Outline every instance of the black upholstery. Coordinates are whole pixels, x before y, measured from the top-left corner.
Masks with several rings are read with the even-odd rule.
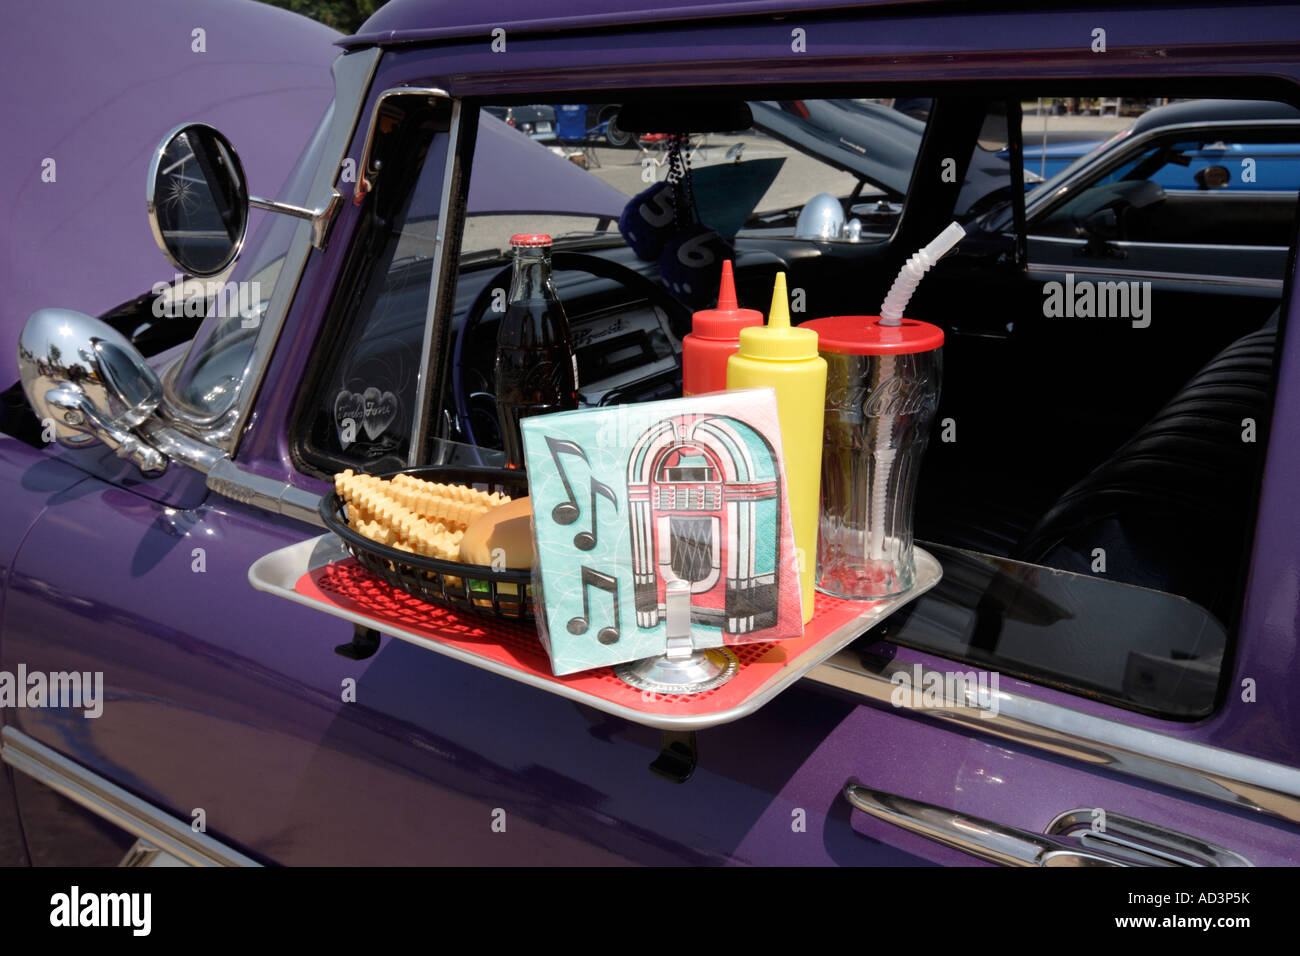
[[[1023,539],[1012,555],[1023,561],[1092,574],[1095,548],[1105,549],[1106,577],[1179,595],[1201,604],[1225,622],[1231,617],[1231,603],[1251,533],[1267,420],[1271,410],[1271,379],[1277,332],[1277,312],[1261,329],[1240,338],[1214,357],[1141,429],[1102,464],[1068,490]],[[1256,441],[1243,441],[1244,418],[1256,421]]]

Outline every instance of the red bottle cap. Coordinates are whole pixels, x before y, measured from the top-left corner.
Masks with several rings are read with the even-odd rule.
[[[548,246],[552,245],[552,239],[550,235],[544,234],[516,234],[511,237],[510,242],[510,246],[531,247],[535,247]]]
[[[940,348],[944,341],[944,331],[935,325],[917,320],[903,318],[899,325],[882,325],[879,316],[834,316],[806,321],[798,328],[815,330],[819,335],[818,348],[823,352],[850,354],[903,354],[924,352]]]
[[[732,260],[724,260],[719,291],[717,308],[694,312],[692,320],[692,332],[703,338],[736,340],[742,328],[762,325],[764,321],[763,314],[756,310],[739,308],[734,283]]]

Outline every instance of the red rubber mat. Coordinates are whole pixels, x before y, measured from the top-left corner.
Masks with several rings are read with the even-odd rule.
[[[800,637],[777,642],[730,646],[740,662],[737,674],[722,687],[692,695],[667,695],[639,691],[620,680],[608,666],[558,678],[551,673],[549,660],[533,626],[429,604],[385,583],[350,558],[303,574],[294,588],[302,596],[373,620],[377,629],[398,628],[431,641],[442,643],[528,675],[647,714],[697,716],[730,711],[772,682],[801,653],[876,606],[873,602],[854,602],[816,594],[815,615]]]

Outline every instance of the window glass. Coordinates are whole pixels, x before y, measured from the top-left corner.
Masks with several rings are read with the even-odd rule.
[[[1031,213],[1030,235],[1064,238],[1095,238],[1133,242],[1278,247],[1288,246],[1300,179],[1300,113],[1288,118],[1286,108],[1248,102],[1085,97],[1024,103],[1025,168],[1047,176],[1049,181],[1030,193],[1029,201],[1043,196],[1048,204]],[[1070,182],[1083,165],[1095,166],[1081,186]]]
[[[1085,694],[1124,707],[1182,719],[1203,716],[1211,711],[1228,638],[1223,625],[1199,605],[1178,596],[1110,581],[1090,574],[1064,571],[929,543],[945,572],[937,586],[889,618],[874,635],[1019,677]]]
[[[464,442],[498,448],[493,379],[497,314],[490,308],[493,290],[502,288],[509,269],[508,241],[513,233],[545,233],[554,237],[555,281],[573,333],[579,370],[580,401],[586,405],[665,398],[680,394],[680,345],[692,311],[713,306],[723,257],[736,261],[738,288],[747,305],[764,306],[770,297],[774,256],[824,252],[847,255],[888,240],[900,214],[925,123],[877,100],[753,100],[744,111],[705,115],[699,125],[712,131],[692,134],[680,143],[680,166],[668,134],[679,111],[690,107],[665,98],[669,105],[648,104],[662,119],[662,131],[630,131],[597,119],[611,108],[580,104],[485,106],[481,112],[464,233],[447,406]],[[602,279],[564,266],[564,254],[593,255],[658,287],[676,308],[672,314],[610,273]],[[672,176],[690,182],[682,209],[665,184]],[[568,116],[592,120],[571,125]]]
[[[399,465],[408,459],[433,262],[437,248],[439,211],[446,158],[445,105],[436,117],[428,107],[394,121],[391,139],[383,140],[384,155],[367,219],[354,242],[354,257],[363,271],[355,288],[345,282],[332,308],[338,323],[326,347],[326,359],[315,383],[307,411],[306,449],[309,455],[336,468],[345,464],[361,467]]]
[[[870,234],[889,235],[882,227],[897,216],[898,203],[891,204],[892,216],[874,208],[876,199],[901,199],[906,190],[925,123],[872,99],[751,101],[754,123],[745,129],[691,135],[686,151],[701,221],[730,239],[738,234],[793,235],[799,214],[812,197],[824,192],[840,202],[842,218],[867,217],[863,225]],[[612,144],[605,124],[582,130],[576,139],[558,138],[556,114],[576,107],[546,105],[505,107],[485,105],[479,135],[500,153],[489,157],[479,145],[461,254],[470,255],[506,248],[510,234],[532,230],[570,239],[613,230],[628,201],[669,175],[668,137],[663,133],[616,133]],[[558,159],[588,173],[589,183],[554,171]],[[519,168],[532,168],[536,176],[518,175]]]
[[[1074,193],[1047,216],[1035,219],[1030,234],[1067,236],[1110,230],[1110,238],[1134,242],[1279,247],[1289,245],[1300,180],[1300,136],[1295,143],[1264,141],[1251,137],[1224,137],[1209,130],[1203,137],[1166,139],[1122,157],[1122,161]]]

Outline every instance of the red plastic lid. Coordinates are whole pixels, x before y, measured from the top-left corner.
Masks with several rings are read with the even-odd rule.
[[[935,325],[917,320],[903,318],[898,326],[880,325],[880,316],[833,316],[808,321],[800,324],[799,328],[816,330],[819,337],[819,351],[848,354],[903,354],[929,351],[942,347],[944,340],[944,332]]]
[[[511,237],[510,242],[510,246],[535,247],[548,246],[552,245],[552,239],[550,235],[544,234],[516,234]]]
[[[719,291],[717,309],[696,311],[692,318],[692,332],[702,338],[730,340],[737,340],[741,329],[761,325],[765,322],[763,314],[756,310],[739,308],[734,283],[732,260],[724,260]]]

